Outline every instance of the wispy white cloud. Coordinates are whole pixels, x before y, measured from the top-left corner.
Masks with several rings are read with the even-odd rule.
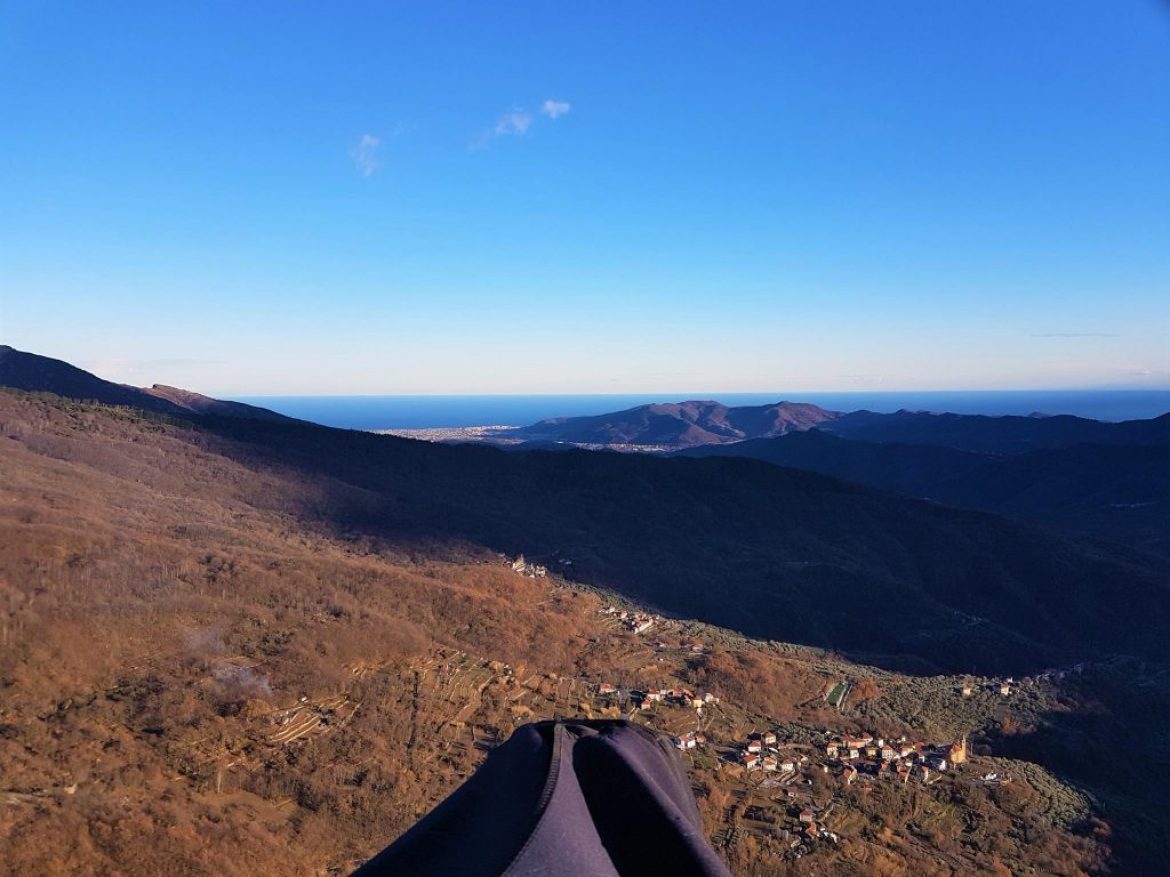
[[[496,136],[516,135],[521,136],[525,134],[533,122],[533,118],[531,114],[521,109],[517,109],[502,115],[497,121],[494,128],[494,132]]]
[[[549,118],[554,120],[570,111],[571,107],[570,102],[546,99],[541,106],[541,112]]]
[[[350,155],[360,173],[364,176],[370,176],[380,167],[382,163],[379,157],[379,152],[382,139],[371,134],[363,134],[357,145],[350,151]]]
[[[476,150],[484,148],[495,138],[509,136],[524,136],[538,119],[534,113],[522,107],[517,107],[497,118],[493,127],[484,131],[470,142],[469,149]],[[570,111],[571,106],[568,102],[549,99],[542,102],[538,112],[549,119],[554,120]]]

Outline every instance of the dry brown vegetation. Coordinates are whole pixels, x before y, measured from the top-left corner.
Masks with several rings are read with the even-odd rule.
[[[851,672],[874,704],[901,679],[812,650],[757,643],[699,625],[677,625],[660,634],[676,641],[701,635],[716,646],[704,656],[653,648],[598,615],[601,597],[584,589],[518,576],[484,547],[452,543],[394,542],[338,533],[330,514],[340,501],[350,513],[369,499],[356,487],[223,453],[224,440],[181,424],[108,408],[0,392],[0,847],[0,874],[342,874],[394,838],[472,772],[487,750],[523,722],[559,713],[614,714],[590,693],[588,680],[644,685],[682,680],[720,692],[725,703],[709,717],[713,736],[726,742],[768,723],[812,740],[817,728],[860,728],[860,720],[826,707],[821,696],[830,680]],[[742,829],[723,850],[737,875],[832,873],[836,874],[1095,873],[1108,855],[1104,825],[1093,831],[1035,807],[1035,796],[1062,785],[1042,771],[1005,789],[989,790],[958,779],[927,788],[850,789],[836,810],[842,843],[793,863],[782,858],[783,845],[745,823],[747,806],[782,807],[714,750],[687,757],[710,833]],[[637,717],[667,731],[693,727],[693,713],[666,708]],[[804,793],[825,800],[842,793],[826,776]],[[876,717],[893,729],[913,726],[893,710]]]

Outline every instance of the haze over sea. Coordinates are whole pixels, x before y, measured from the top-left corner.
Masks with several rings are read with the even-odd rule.
[[[834,411],[868,410],[885,413],[902,409],[989,415],[1068,414],[1109,421],[1151,418],[1170,411],[1170,390],[1121,390],[876,392],[742,393],[539,395],[396,395],[374,396],[240,396],[237,401],[264,406],[280,413],[334,427],[369,430],[496,425],[528,425],[542,419],[602,414],[656,402],[675,402],[697,399],[714,399],[731,406],[771,404],[781,400],[812,403]]]

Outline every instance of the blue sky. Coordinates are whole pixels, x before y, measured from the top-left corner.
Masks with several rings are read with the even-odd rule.
[[[656,392],[1170,386],[1170,5],[1158,0],[843,0],[821,3],[516,3],[0,2],[0,342],[74,361],[114,380],[173,383],[220,395],[271,393]]]

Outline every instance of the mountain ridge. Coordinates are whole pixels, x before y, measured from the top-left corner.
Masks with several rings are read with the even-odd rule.
[[[628,444],[685,446],[735,441],[751,437],[782,435],[794,430],[806,429],[840,416],[813,404],[782,401],[769,405],[732,407],[712,400],[692,400],[679,403],[653,403],[603,415],[549,419],[501,434],[508,437],[540,441],[569,441],[585,444]]]
[[[1081,444],[1170,444],[1170,413],[1151,419],[1109,422],[1068,415],[971,415],[903,409],[889,414],[870,411],[834,412],[812,404],[783,401],[769,405],[734,407],[710,400],[694,400],[678,403],[655,403],[598,415],[546,419],[531,425],[499,433],[499,438],[537,442],[561,442],[586,446],[638,446],[675,449],[771,438],[814,429],[860,441],[943,446],[971,452],[1009,454]]]
[[[719,456],[753,458],[777,465],[812,471],[885,490],[965,508],[977,508],[1052,529],[1102,536],[1164,553],[1170,550],[1170,446],[1157,444],[1117,445],[1081,444],[1009,454],[980,453],[942,446],[861,441],[814,429],[784,436],[717,445],[705,445],[673,452],[676,456],[695,457]]]
[[[104,380],[67,362],[19,350],[7,345],[0,345],[0,385],[31,392],[47,392],[71,398],[92,400],[106,404],[132,406],[140,409],[178,416],[213,415],[293,422],[294,419],[262,407],[216,399],[190,391],[158,384],[148,388],[141,388]]]
[[[827,426],[826,430],[842,437],[861,441],[943,446],[971,452],[1009,454],[1023,453],[1032,450],[1061,448],[1079,444],[1170,444],[1170,413],[1147,419],[1110,422],[1069,415],[1028,416],[1010,415],[979,415],[902,410],[889,414],[861,410],[844,414]]]

